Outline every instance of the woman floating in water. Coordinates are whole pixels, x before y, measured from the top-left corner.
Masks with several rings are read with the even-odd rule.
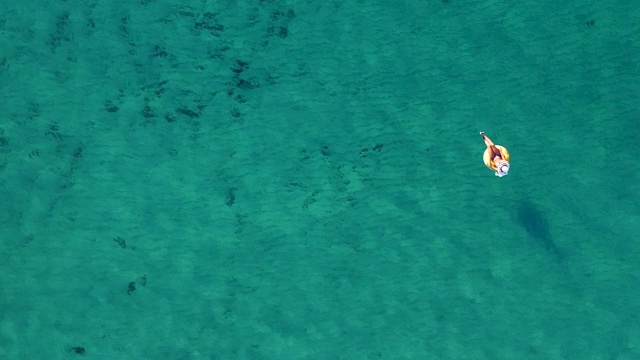
[[[487,167],[497,172],[494,174],[499,177],[507,175],[509,171],[510,167],[509,163],[510,159],[509,153],[505,147],[498,145],[496,145],[486,136],[484,132],[480,132],[480,134],[483,138],[487,148],[484,153],[484,162]]]

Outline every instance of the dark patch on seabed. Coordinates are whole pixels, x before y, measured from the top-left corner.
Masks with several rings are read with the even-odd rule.
[[[561,259],[563,258],[563,254],[552,239],[549,224],[543,212],[538,209],[536,205],[527,200],[523,200],[518,204],[516,219],[517,223],[522,226],[538,245],[542,246],[547,252]]]

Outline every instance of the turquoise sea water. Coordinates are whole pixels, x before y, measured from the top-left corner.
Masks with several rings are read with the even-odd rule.
[[[640,8],[632,2],[446,1],[208,1],[176,2],[156,0],[102,1],[19,1],[3,5],[0,28],[0,359],[350,359],[640,359],[640,165],[640,64]],[[481,162],[484,146],[479,130],[510,150],[512,167],[508,177],[498,178]]]

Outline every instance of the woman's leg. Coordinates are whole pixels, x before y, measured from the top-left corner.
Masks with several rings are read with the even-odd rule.
[[[486,136],[484,132],[480,132],[481,136],[483,136],[483,137],[485,144],[492,154],[490,154],[490,158],[492,159],[496,156],[501,156],[499,149],[497,149],[492,141]]]

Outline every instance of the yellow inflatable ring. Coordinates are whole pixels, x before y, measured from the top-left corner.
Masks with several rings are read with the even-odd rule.
[[[490,159],[490,152],[488,148],[487,148],[484,153],[483,158],[485,164],[488,168],[492,169],[497,166],[493,163],[493,159]],[[508,162],[510,161],[510,157],[509,153],[507,149],[500,145],[495,145],[501,153],[503,159],[507,161]]]

